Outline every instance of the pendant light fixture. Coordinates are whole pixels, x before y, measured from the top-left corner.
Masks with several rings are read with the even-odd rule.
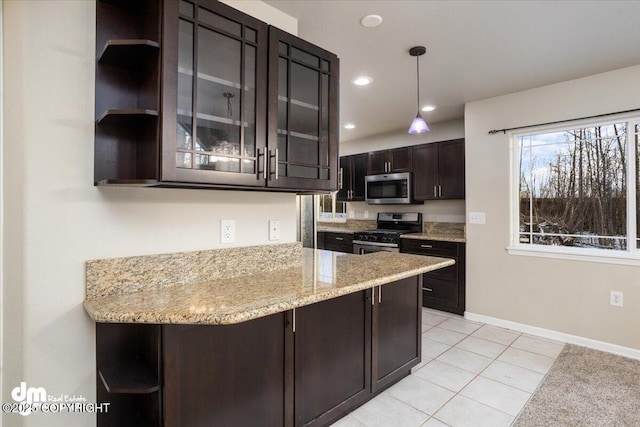
[[[409,134],[421,134],[430,131],[426,123],[422,117],[420,113],[420,91],[419,58],[422,55],[426,52],[426,48],[423,46],[416,46],[409,49],[409,54],[416,57],[417,71],[417,113],[408,131]]]

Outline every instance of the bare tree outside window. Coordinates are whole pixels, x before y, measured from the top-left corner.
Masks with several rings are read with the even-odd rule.
[[[520,244],[552,245],[617,250],[627,250],[627,165],[628,160],[627,123],[623,122],[599,126],[593,126],[554,132],[517,137],[519,177],[519,240]],[[635,139],[638,147],[638,126],[636,126]],[[636,171],[639,159],[636,154]]]

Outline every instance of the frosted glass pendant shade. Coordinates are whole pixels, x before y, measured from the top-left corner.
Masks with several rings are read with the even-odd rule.
[[[409,134],[420,134],[425,133],[429,131],[429,129],[426,123],[422,117],[419,112],[418,112],[411,125],[408,131]]]

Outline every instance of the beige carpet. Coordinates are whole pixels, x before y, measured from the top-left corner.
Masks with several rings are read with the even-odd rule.
[[[557,359],[543,382],[513,425],[519,427],[544,426],[625,426],[635,427],[640,426],[640,360],[635,360],[573,345],[567,344]]]

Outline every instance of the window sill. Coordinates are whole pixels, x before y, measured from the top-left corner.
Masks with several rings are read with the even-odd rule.
[[[640,252],[634,253],[623,251],[615,251],[591,249],[575,249],[558,246],[541,246],[537,247],[526,245],[516,245],[505,248],[510,255],[526,256],[587,262],[603,263],[625,265],[640,266]]]

